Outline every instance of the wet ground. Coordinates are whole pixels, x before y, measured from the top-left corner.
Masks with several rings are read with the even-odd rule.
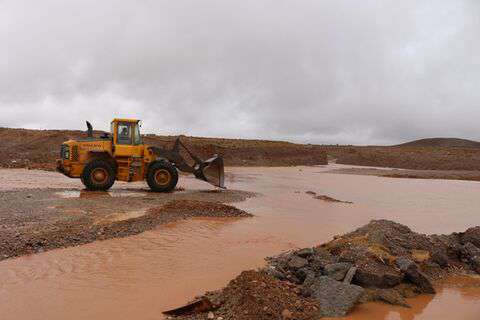
[[[407,225],[416,231],[427,233],[449,233],[480,224],[478,209],[480,205],[480,183],[463,181],[394,179],[369,176],[330,174],[325,171],[342,166],[281,168],[230,168],[228,186],[233,189],[257,192],[264,194],[233,205],[255,214],[255,218],[227,220],[198,218],[168,224],[135,236],[95,242],[90,244],[7,260],[0,262],[0,319],[161,319],[161,311],[180,305],[203,291],[221,287],[243,270],[264,265],[264,257],[297,247],[311,246],[327,241],[335,235],[344,233],[377,218],[387,218]],[[480,290],[477,286],[458,287],[455,281],[439,288],[437,296],[424,296],[409,302],[414,308],[406,309],[379,304],[361,305],[348,319],[478,319],[480,312]],[[3,189],[59,186],[71,190],[70,196],[75,196],[80,184],[56,174],[31,171],[0,171]],[[206,184],[182,176],[180,184],[188,190],[210,189]],[[305,191],[353,202],[353,204],[329,202],[316,199]],[[143,184],[128,185],[128,192],[137,193]],[[118,183],[117,188],[127,187]]]

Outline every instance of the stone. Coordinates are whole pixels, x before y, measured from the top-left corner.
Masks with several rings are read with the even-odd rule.
[[[208,312],[207,318],[210,319],[214,319],[215,318],[214,313],[210,311],[211,312]]]
[[[280,280],[282,280],[286,279],[286,277],[285,273],[280,270],[280,269],[273,266],[269,266],[266,270],[268,274],[269,274],[274,277]]]
[[[471,228],[470,228],[465,231],[462,236],[462,241],[463,243],[467,243],[469,242],[476,246],[476,247],[480,247],[480,226],[475,227]]]
[[[461,249],[462,254],[469,259],[473,258],[477,256],[480,256],[480,248],[469,242],[465,244]]]
[[[311,297],[318,301],[320,305],[320,316],[327,317],[339,317],[347,315],[348,313],[355,305],[359,300],[365,290],[359,286],[343,283],[335,280],[327,276],[321,276],[316,279],[310,288],[311,292]]]
[[[360,285],[368,287],[387,288],[393,287],[401,283],[403,279],[403,275],[395,272],[386,270],[378,269],[374,267],[371,268],[364,266],[358,268],[354,276],[354,283],[360,284]]]
[[[312,248],[303,248],[305,249],[301,249],[295,252],[296,255],[302,258],[307,258],[313,255],[314,251]]]
[[[293,317],[292,312],[287,309],[284,309],[281,314],[283,320],[284,319],[292,319]]]
[[[326,265],[324,268],[324,274],[338,281],[340,281],[344,279],[346,274],[348,271],[352,266],[352,264],[347,262],[338,262],[340,263],[335,263]]]
[[[314,247],[314,253],[312,257],[310,257],[310,264],[314,270],[318,273],[321,273],[326,265],[338,262],[338,258],[325,249],[320,247],[316,247],[315,249]]]
[[[431,256],[431,260],[436,263],[441,267],[443,268],[449,266],[448,257],[445,252],[444,252],[440,250],[436,250],[432,252]]]
[[[306,267],[299,269],[295,272],[295,276],[303,283],[305,280],[309,275],[315,277],[315,273],[306,266]]]
[[[405,307],[410,308],[410,307],[403,296],[397,291],[393,289],[376,289],[374,294],[374,298],[375,300],[384,302],[393,305],[397,305]]]
[[[462,247],[461,251],[463,256],[464,256],[475,272],[480,273],[480,248],[477,247],[473,244],[469,242]]]
[[[305,259],[295,255],[293,255],[289,260],[287,264],[290,269],[298,270],[299,269],[306,266],[308,263],[309,262]]]
[[[308,297],[311,296],[311,287],[315,281],[315,275],[313,272],[309,272],[306,277],[304,281],[300,290],[300,292],[304,297]]]
[[[415,262],[405,257],[397,257],[396,262],[397,265],[402,272],[405,273],[405,278],[409,281],[416,285],[420,289],[422,293],[426,293],[433,294],[436,292],[435,291],[432,284],[426,275],[420,270]]]
[[[352,266],[348,271],[343,280],[344,283],[349,284],[351,283],[356,273],[358,267]]]

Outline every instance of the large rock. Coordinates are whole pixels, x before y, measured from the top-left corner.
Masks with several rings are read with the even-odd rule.
[[[416,285],[423,293],[427,293],[434,294],[435,292],[432,284],[428,278],[418,267],[415,262],[405,257],[399,257],[396,259],[396,263],[400,270],[405,274],[405,278],[409,281]]]
[[[321,276],[316,278],[310,288],[311,292],[311,297],[317,300],[320,305],[321,316],[326,317],[338,317],[345,316],[355,305],[359,300],[365,290],[359,286],[343,283],[335,280],[327,276]]]
[[[405,307],[410,307],[403,296],[397,290],[393,289],[367,289],[361,300],[361,302],[375,301],[379,301],[393,305],[397,305]]]
[[[476,227],[470,228],[465,231],[462,236],[462,241],[463,243],[467,243],[469,242],[476,246],[480,248],[480,226],[478,226]]]
[[[312,257],[311,256],[312,263],[319,267],[323,270],[326,265],[338,262],[338,257],[332,255],[329,251],[324,248],[320,247],[316,247],[315,249],[314,247],[314,253]]]
[[[401,283],[403,279],[403,275],[399,273],[394,270],[389,270],[386,266],[372,265],[367,265],[359,267],[356,272],[353,281],[358,284],[362,286],[368,287],[385,288],[390,288],[395,286]]]
[[[475,272],[480,273],[480,248],[469,242],[462,246],[461,251],[463,258],[470,264],[472,268]]]
[[[297,250],[294,254],[302,258],[307,258],[313,255],[314,253],[314,252],[313,248],[302,248],[304,249]]]
[[[335,280],[340,281],[344,279],[346,274],[348,271],[352,266],[352,264],[347,262],[338,262],[340,263],[335,263],[326,265],[324,268],[324,274],[334,279]]]
[[[288,261],[287,266],[288,264],[288,268],[295,270],[301,269],[301,268],[305,267],[308,263],[309,262],[305,259],[295,255],[293,255]]]
[[[356,273],[358,267],[352,266],[348,271],[343,280],[344,283],[349,284],[351,283]]]
[[[437,250],[432,250],[431,257],[432,262],[433,262],[437,263],[440,267],[444,268],[448,266],[449,264],[449,260],[447,255],[445,251],[440,250],[436,249]]]

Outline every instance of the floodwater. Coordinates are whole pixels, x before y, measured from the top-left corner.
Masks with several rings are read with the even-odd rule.
[[[227,187],[257,192],[262,195],[234,205],[255,214],[255,218],[237,219],[193,219],[165,225],[136,236],[97,242],[77,247],[56,250],[0,262],[0,320],[71,319],[162,319],[161,311],[181,305],[206,290],[213,290],[221,287],[243,270],[260,267],[264,264],[264,257],[297,247],[311,246],[330,240],[334,235],[345,233],[373,219],[387,218],[409,225],[414,230],[426,233],[449,233],[480,224],[478,209],[480,205],[480,183],[464,181],[393,179],[369,176],[330,174],[324,171],[342,166],[332,165],[326,167],[266,168],[231,168]],[[447,319],[478,320],[480,316],[480,287],[455,285],[446,282],[435,296],[424,296],[408,301],[414,308],[408,309],[373,303],[359,306],[347,319],[403,319]],[[13,175],[7,170],[0,170],[1,188],[46,186],[53,187],[57,183],[62,187],[81,190],[79,182],[55,174],[18,170]],[[205,183],[181,176],[180,185],[186,188],[210,188]],[[330,203],[315,199],[304,191],[310,191],[353,203]],[[143,184],[136,183],[133,188],[144,188]],[[124,188],[127,184],[117,184],[116,189]]]

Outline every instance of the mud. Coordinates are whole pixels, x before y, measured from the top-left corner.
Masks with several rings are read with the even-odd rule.
[[[112,238],[129,236],[153,229],[160,225],[193,217],[247,217],[252,215],[221,202],[240,201],[252,196],[253,193],[237,191],[225,191],[208,193],[196,191],[161,194],[125,190],[108,192],[93,192],[73,190],[37,190],[0,191],[0,200],[2,207],[0,214],[0,260],[59,248],[79,245]]]

